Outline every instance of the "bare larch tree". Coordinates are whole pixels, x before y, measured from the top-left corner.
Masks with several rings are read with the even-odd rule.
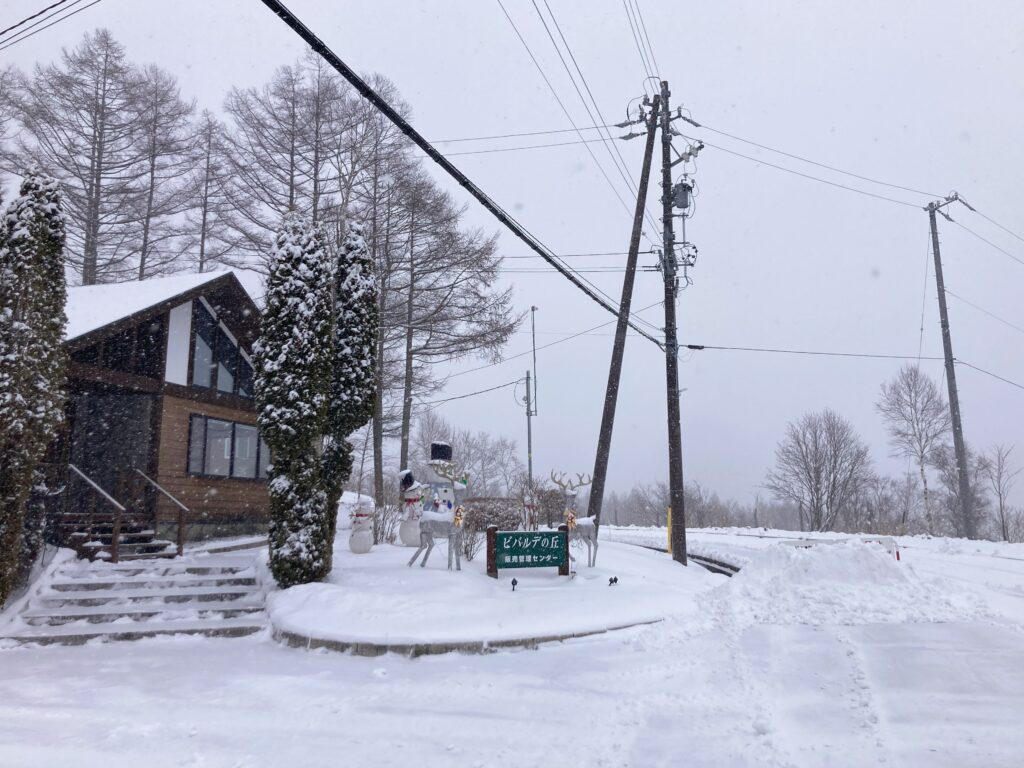
[[[767,475],[765,486],[779,498],[794,503],[799,509],[801,530],[828,531],[872,475],[868,449],[848,422],[832,410],[827,409],[819,413],[808,413],[788,425],[784,439],[777,445],[775,466]]]
[[[931,454],[943,441],[950,431],[950,413],[946,402],[934,381],[921,371],[917,365],[904,365],[894,378],[882,385],[879,399],[875,405],[886,425],[894,455],[908,457],[914,460],[920,473],[922,488],[925,529],[931,532],[933,525],[926,468]],[[901,529],[905,532],[908,521],[904,518],[901,522]]]

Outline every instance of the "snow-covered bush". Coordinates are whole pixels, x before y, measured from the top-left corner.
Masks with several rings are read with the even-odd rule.
[[[41,477],[40,464],[63,419],[65,355],[61,345],[64,330],[66,290],[64,272],[65,225],[59,186],[55,180],[31,172],[23,181],[19,195],[6,210],[0,231],[0,606],[33,561],[41,543],[42,514],[31,514],[26,538],[26,512],[34,483]]]
[[[256,368],[255,390],[260,430],[271,451],[270,482],[270,569],[281,587],[321,580],[330,570],[336,504],[329,505],[323,481],[320,448],[326,424],[333,347],[331,293],[334,270],[322,231],[294,212],[286,216],[270,257],[265,312],[262,319],[260,338],[254,348]]]
[[[522,526],[522,501],[515,498],[496,498],[475,498],[464,500],[463,540],[463,552],[468,562],[472,560],[483,543],[487,526],[496,525],[500,531],[516,531]]]
[[[329,508],[335,508],[352,470],[353,456],[348,437],[372,417],[377,371],[375,349],[378,330],[377,288],[361,224],[352,222],[336,263],[334,277],[333,352],[331,364],[327,424],[323,442],[323,480]],[[333,540],[335,529],[332,515],[328,539]]]

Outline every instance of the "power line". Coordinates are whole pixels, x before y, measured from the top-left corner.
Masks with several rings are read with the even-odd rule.
[[[525,356],[532,355],[533,349],[505,357],[498,361],[451,374],[447,378],[453,378],[482,370],[488,369]],[[571,334],[547,344],[536,347],[538,351],[563,343],[585,335],[616,322],[616,320],[611,320]],[[638,314],[659,305],[661,301],[657,301],[630,314],[635,320]]]
[[[590,144],[590,143],[605,142],[603,138],[585,139],[573,141],[510,147],[454,152],[446,153],[448,157],[467,155],[475,155],[527,150]]]
[[[570,267],[560,262],[555,255],[532,234],[494,201],[423,137],[372,88],[350,68],[322,41],[278,0],[261,0],[267,6],[337,71],[368,101],[381,112],[403,133],[514,234],[593,301],[612,314],[618,316],[618,310],[613,301],[606,301],[599,295],[600,291],[588,284],[585,278],[575,275]],[[661,348],[660,341],[631,321],[630,327]]]
[[[1019,264],[1024,265],[1024,260],[1018,257],[987,239],[964,225],[958,221],[951,218],[947,217],[952,222],[976,238],[1002,253]]]
[[[435,406],[449,402],[468,398],[506,388],[517,384],[520,380],[513,381],[485,389],[456,396],[441,399],[433,401],[423,402],[417,403],[417,405],[424,406]]]
[[[960,359],[956,359],[955,362],[968,367],[974,370],[1003,382],[1020,389],[1024,390],[1024,385],[1008,379],[969,363]]]
[[[639,0],[633,0],[636,15],[642,28],[643,34],[653,67],[653,72],[655,76],[660,76],[660,68],[657,63],[647,30],[643,15],[639,5]]]
[[[599,135],[619,174],[632,194],[637,195],[637,185],[633,180],[621,152],[605,128],[603,132],[599,127],[607,122],[600,110],[599,106],[563,32],[547,0],[543,1],[558,34],[597,114],[596,119],[579,87],[548,25],[535,0],[531,1],[544,27],[546,32],[590,119],[593,126],[598,129]],[[656,229],[657,225],[646,208],[645,200],[645,213],[649,224]]]
[[[559,259],[572,258],[599,257],[627,256],[627,252],[617,251],[615,252],[572,253],[568,254],[556,254]],[[535,254],[530,255],[506,255],[499,257],[503,259],[534,259],[540,257]],[[641,251],[640,254],[650,254],[654,251]]]
[[[635,45],[641,58],[643,68],[647,78],[654,78],[652,72],[643,49],[640,43],[637,31],[635,27],[631,12],[626,0],[623,0],[623,7],[626,12],[628,21]]]
[[[824,184],[885,201],[913,208],[919,208],[919,205],[859,189],[838,183],[768,162],[762,159],[743,154],[709,142],[703,141],[705,145],[744,159]],[[689,141],[697,141],[697,139],[680,134]]]
[[[565,105],[559,96],[553,85],[513,20],[501,0],[497,0],[500,8],[547,86],[580,139],[584,140],[583,136]],[[585,145],[593,161],[628,215],[632,216],[632,212],[607,173],[589,146]]]
[[[976,209],[972,208],[971,210],[978,215],[995,226],[1019,240],[1024,242],[1024,236],[1022,236],[1013,231],[996,221]]]
[[[435,144],[455,143],[525,137],[549,135],[553,134],[570,133],[581,131],[596,130],[599,128],[615,128],[620,127],[615,125],[603,125],[601,126],[585,126],[578,128],[557,129],[485,136],[473,137],[466,137],[442,140],[434,140]]]
[[[58,2],[52,4],[36,13],[25,18],[1,31],[0,32],[0,37],[49,11],[62,5],[70,0],[58,0]]]
[[[837,167],[817,161],[744,138],[709,126],[684,117],[683,119],[695,126],[752,146],[772,152],[812,165],[861,180],[884,186],[933,198],[943,196],[917,189],[876,179],[841,169]]]
[[[745,347],[733,346],[721,346],[698,344],[685,344],[680,346],[688,349],[700,351],[707,350],[733,351],[800,355],[854,358],[887,359],[909,360],[911,359],[942,360],[942,357],[921,357],[914,355],[900,355],[807,350],[776,348]]]
[[[928,242],[926,249],[924,278],[923,282],[919,337],[918,364],[920,362],[923,346],[923,339],[925,327],[925,313],[928,283],[931,255],[931,238],[929,231]]]
[[[946,288],[945,293],[950,296],[971,307],[978,311],[1019,332],[1024,333],[1024,328],[1021,327],[964,298]]]
[[[0,46],[0,51],[5,50],[77,14],[99,3],[102,0],[92,0],[94,1],[78,9],[70,12],[34,31],[28,32],[31,27],[27,28],[18,36],[5,42],[7,44]],[[59,11],[48,16],[41,20],[41,22],[53,17]],[[75,3],[83,1],[81,0],[75,0]]]

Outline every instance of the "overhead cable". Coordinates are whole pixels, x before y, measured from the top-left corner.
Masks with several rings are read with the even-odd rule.
[[[54,3],[43,9],[0,31],[0,36],[4,35],[13,30],[42,15],[51,10],[67,3],[70,0],[58,0],[58,2]]]
[[[266,5],[337,71],[368,101],[380,111],[403,133],[515,235],[551,265],[593,301],[612,314],[618,316],[618,309],[613,302],[606,301],[582,278],[575,275],[570,267],[560,262],[554,254],[494,201],[422,136],[371,87],[350,68],[322,41],[278,0],[261,0]],[[631,321],[629,326],[661,348],[661,341]]]
[[[960,296],[947,288],[944,293],[952,297],[997,321],[1019,332],[1024,333],[1024,328],[1013,323],[974,303]]]
[[[1024,390],[1024,385],[1006,378],[998,375],[990,371],[986,370],[960,359],[955,359],[955,363],[966,366],[974,370],[991,377],[1022,390]]]
[[[94,0],[87,5],[65,14],[45,25],[33,31],[29,32],[29,30],[46,20],[50,19],[64,10],[70,10],[74,5],[84,0],[74,0],[73,4],[66,9],[61,9],[45,17],[38,22],[17,33],[15,37],[9,39],[0,47],[0,51],[5,50],[63,21],[99,3],[102,0]]]

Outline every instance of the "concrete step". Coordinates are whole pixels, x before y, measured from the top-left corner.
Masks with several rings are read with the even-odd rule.
[[[134,621],[165,621],[193,619],[219,619],[234,618],[263,612],[262,602],[248,602],[239,600],[232,602],[189,602],[172,604],[123,606],[109,605],[93,607],[71,606],[29,609],[21,613],[21,618],[31,626],[59,626],[83,620],[92,624],[117,622],[125,617]]]
[[[79,645],[95,639],[128,640],[179,634],[199,635],[215,637],[238,637],[256,633],[265,628],[265,623],[258,616],[227,619],[189,620],[145,623],[128,621],[116,624],[98,625],[77,625],[26,627],[15,633],[0,637],[0,644],[54,644]]]
[[[120,578],[114,578],[108,575],[89,579],[71,578],[61,577],[50,583],[47,593],[60,593],[91,592],[99,590],[119,590],[145,588],[152,589],[163,589],[209,587],[240,587],[254,585],[258,582],[254,574],[247,574],[243,571],[238,573],[193,575],[189,574],[174,574],[165,577],[157,575],[143,575]]]
[[[85,563],[72,563],[63,567],[59,572],[63,573],[99,571],[105,572],[144,571],[147,567],[164,572],[182,572],[197,573],[215,569],[226,570],[230,569],[237,570],[252,568],[254,564],[253,555],[211,555],[203,556],[185,557],[175,561],[168,562],[157,558],[150,565],[144,562],[91,564]]]
[[[136,589],[129,588],[73,591],[43,592],[32,599],[32,605],[45,606],[69,605],[88,606],[97,606],[109,604],[128,604],[139,603],[155,605],[195,601],[228,601],[241,599],[249,595],[261,594],[253,579],[250,584],[237,586],[147,587]]]

